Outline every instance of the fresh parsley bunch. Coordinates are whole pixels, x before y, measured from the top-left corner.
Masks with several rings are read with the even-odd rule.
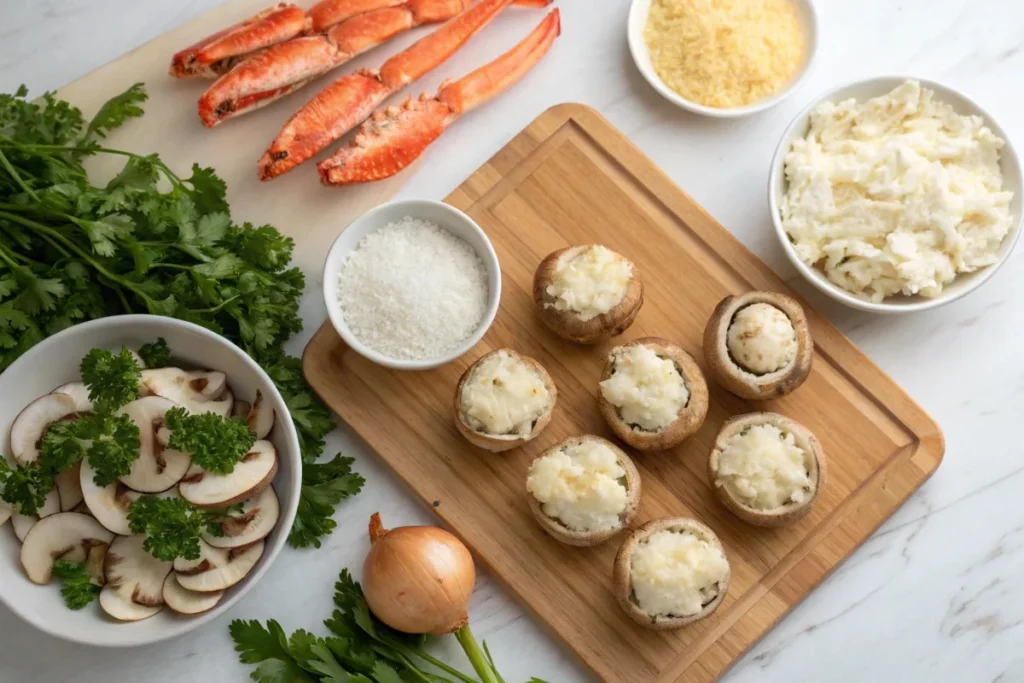
[[[258,621],[233,620],[229,629],[241,662],[256,665],[249,678],[260,683],[403,683],[413,681],[424,683],[475,683],[474,679],[430,655],[424,648],[426,636],[400,633],[386,626],[371,613],[359,585],[346,570],[342,570],[335,587],[334,601],[336,608],[331,618],[324,622],[332,635],[322,638],[302,629],[288,636],[277,621],[271,619],[264,625]],[[485,655],[494,667],[494,662],[485,643]],[[534,677],[527,683],[546,683]]]
[[[46,93],[39,102],[27,101],[25,87],[12,95],[0,95],[0,371],[40,340],[75,323],[121,313],[149,313],[185,319],[220,333],[239,345],[268,372],[285,399],[299,435],[304,463],[315,463],[322,454],[325,436],[333,427],[332,416],[303,381],[299,360],[284,354],[283,343],[302,328],[297,308],[305,283],[302,272],[289,266],[294,242],[269,225],[236,224],[230,217],[225,184],[212,169],[193,165],[187,177],[176,174],[160,158],[102,146],[98,140],[131,119],[142,115],[146,94],[140,83],[105,103],[90,122],[71,104]],[[342,480],[332,485],[324,477],[340,469],[322,469],[304,479],[303,506],[289,542],[297,547],[314,546],[335,526],[330,517],[337,502],[359,490],[362,480],[348,471],[337,475]],[[96,153],[124,157],[124,168],[104,186],[93,186],[82,160]],[[139,351],[149,368],[168,363],[166,347]],[[85,441],[82,434],[65,434],[68,449],[77,449],[72,440]]]

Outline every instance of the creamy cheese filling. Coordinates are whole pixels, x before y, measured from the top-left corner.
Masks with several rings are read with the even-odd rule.
[[[552,283],[545,290],[555,301],[544,305],[560,310],[572,311],[584,322],[610,311],[623,300],[632,277],[632,264],[614,252],[599,244],[570,249],[558,259]]]
[[[724,444],[719,457],[718,478],[749,507],[761,510],[774,510],[791,503],[798,504],[807,500],[813,492],[814,484],[811,480],[808,465],[809,454],[796,444],[794,434],[786,432],[771,424],[762,424],[752,426],[730,437]]]
[[[662,357],[649,347],[636,345],[615,350],[613,368],[611,376],[599,384],[603,397],[616,408],[623,421],[647,431],[658,431],[667,427],[678,418],[680,412],[688,403],[689,391],[679,370],[673,361]]]
[[[550,405],[551,396],[541,376],[526,362],[502,350],[481,362],[473,369],[463,386],[461,394],[461,404],[465,419],[471,428],[484,434],[499,435],[529,436],[537,419],[541,417]]]
[[[662,530],[652,534],[636,545],[631,556],[631,583],[636,603],[643,612],[650,615],[690,616],[699,612],[718,594],[719,585],[728,571],[728,562],[720,549],[689,531],[683,530]]]
[[[615,452],[604,443],[595,441],[584,441],[549,453],[535,460],[531,466],[527,480],[527,489],[542,505],[543,513],[575,531],[598,531],[621,527],[621,515],[627,507],[628,493],[624,482],[626,473],[619,463]]]
[[[735,314],[727,330],[727,344],[729,353],[733,360],[744,369],[756,374],[768,374],[784,368],[795,358],[798,347],[797,336],[791,320],[783,311],[767,303],[755,303],[744,307]]]

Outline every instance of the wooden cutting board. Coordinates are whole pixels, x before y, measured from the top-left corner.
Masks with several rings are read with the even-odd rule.
[[[397,194],[402,182],[401,176],[382,183],[346,188],[326,188],[321,185],[313,162],[269,183],[261,183],[256,177],[256,162],[289,116],[327,83],[356,67],[349,65],[321,77],[320,81],[257,112],[227,122],[214,129],[205,129],[197,115],[197,100],[212,81],[172,79],[167,72],[172,54],[195,41],[272,5],[268,0],[231,0],[60,89],[58,94],[91,116],[106,100],[136,82],[143,82],[149,95],[144,117],[129,122],[103,141],[106,146],[147,154],[156,152],[176,172],[188,177],[192,163],[213,167],[228,184],[228,198],[236,222],[250,221],[258,225],[271,224],[297,241],[293,260],[313,281],[323,268],[323,257],[339,230],[365,211]],[[95,172],[94,183],[101,184],[104,174],[112,175],[124,165],[124,157],[99,156],[90,161],[90,172]],[[396,49],[385,46],[371,55],[375,60]]]
[[[317,391],[469,546],[495,576],[566,643],[595,674],[608,683],[699,682],[715,680],[891,515],[938,467],[945,447],[938,426],[899,387],[823,318],[807,310],[816,349],[813,370],[807,382],[791,396],[764,404],[745,403],[711,383],[711,407],[702,430],[674,451],[633,456],[641,472],[644,490],[639,522],[665,516],[692,516],[710,525],[722,539],[733,570],[726,602],[711,618],[675,632],[651,632],[636,625],[621,612],[610,590],[616,539],[589,550],[563,546],[541,531],[528,510],[524,483],[530,461],[542,451],[570,435],[592,433],[612,438],[598,411],[595,396],[604,360],[613,343],[588,348],[565,343],[542,327],[534,313],[530,287],[534,270],[544,255],[567,245],[600,242],[630,258],[643,274],[646,290],[644,307],[623,340],[656,334],[676,342],[700,360],[703,326],[720,298],[754,289],[794,292],[595,112],[580,105],[562,105],[543,114],[446,199],[478,221],[493,242],[503,268],[503,292],[500,313],[484,340],[465,358],[429,373],[401,373],[375,366],[345,347],[328,322],[312,339],[303,358],[306,376]],[[780,412],[806,425],[819,437],[829,460],[829,479],[812,514],[789,529],[764,531],[741,523],[714,501],[706,475],[706,458],[715,433],[729,416],[762,409]],[[537,359],[550,371],[560,392],[553,422],[531,445],[501,456],[469,447],[453,426],[452,397],[458,378],[473,360],[493,349],[508,346]]]

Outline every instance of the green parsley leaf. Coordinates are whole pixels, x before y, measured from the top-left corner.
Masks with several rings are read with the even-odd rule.
[[[53,478],[41,470],[38,464],[23,464],[12,468],[5,458],[0,455],[0,497],[23,515],[34,515],[45,503],[46,498],[53,486]]]
[[[113,411],[139,397],[139,385],[141,378],[141,372],[133,355],[125,346],[117,355],[103,349],[91,349],[82,360],[80,366],[80,373],[83,381],[89,390],[89,397],[98,411]]]
[[[287,637],[277,620],[269,620],[266,626],[255,620],[249,621],[235,620],[230,623],[229,630],[241,662],[248,664],[260,664],[249,676],[258,683],[313,683],[317,680],[305,672],[302,667],[289,652]]]
[[[96,413],[68,422],[57,422],[48,429],[41,444],[39,461],[47,473],[55,474],[66,469],[85,457],[95,470],[94,481],[100,487],[108,486],[130,472],[134,462],[139,456],[141,437],[139,428],[129,416],[124,414]]]
[[[101,587],[93,583],[86,570],[84,564],[58,559],[53,566],[53,576],[62,582],[61,593],[68,608],[74,610],[80,610],[96,599],[101,591]]]
[[[144,112],[140,105],[149,98],[144,88],[144,84],[140,82],[132,85],[128,90],[113,97],[104,103],[88,125],[83,139],[87,139],[95,135],[103,138],[111,131],[123,125],[128,119],[142,116]]]
[[[364,478],[350,469],[354,460],[337,454],[332,460],[322,463],[306,463],[303,467],[303,483],[296,517],[289,535],[289,543],[295,547],[321,547],[321,537],[330,534],[336,527],[336,523],[332,518],[336,506],[343,500],[359,493],[365,482]]]
[[[255,442],[255,436],[242,421],[223,417],[212,413],[190,414],[182,407],[174,407],[165,414],[165,426],[170,430],[171,434],[168,444],[170,448],[191,454],[193,463],[207,471],[220,474],[227,474],[232,472],[236,463],[240,461],[250,450]]]
[[[144,344],[138,349],[138,354],[142,359],[148,369],[167,367],[170,363],[171,353],[165,338],[161,337],[155,342]]]
[[[219,513],[198,509],[183,498],[162,498],[152,495],[143,495],[134,502],[128,512],[129,527],[134,534],[147,534],[142,547],[154,557],[162,561],[172,561],[178,557],[190,560],[198,559],[201,553],[200,536],[209,525],[219,521]]]

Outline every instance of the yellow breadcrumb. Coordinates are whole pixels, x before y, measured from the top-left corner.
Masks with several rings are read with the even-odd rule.
[[[715,108],[730,108],[748,105],[764,99],[777,92],[796,75],[804,60],[805,40],[798,11],[790,0],[653,0],[645,28],[644,36],[655,72],[671,89],[692,102]]]

